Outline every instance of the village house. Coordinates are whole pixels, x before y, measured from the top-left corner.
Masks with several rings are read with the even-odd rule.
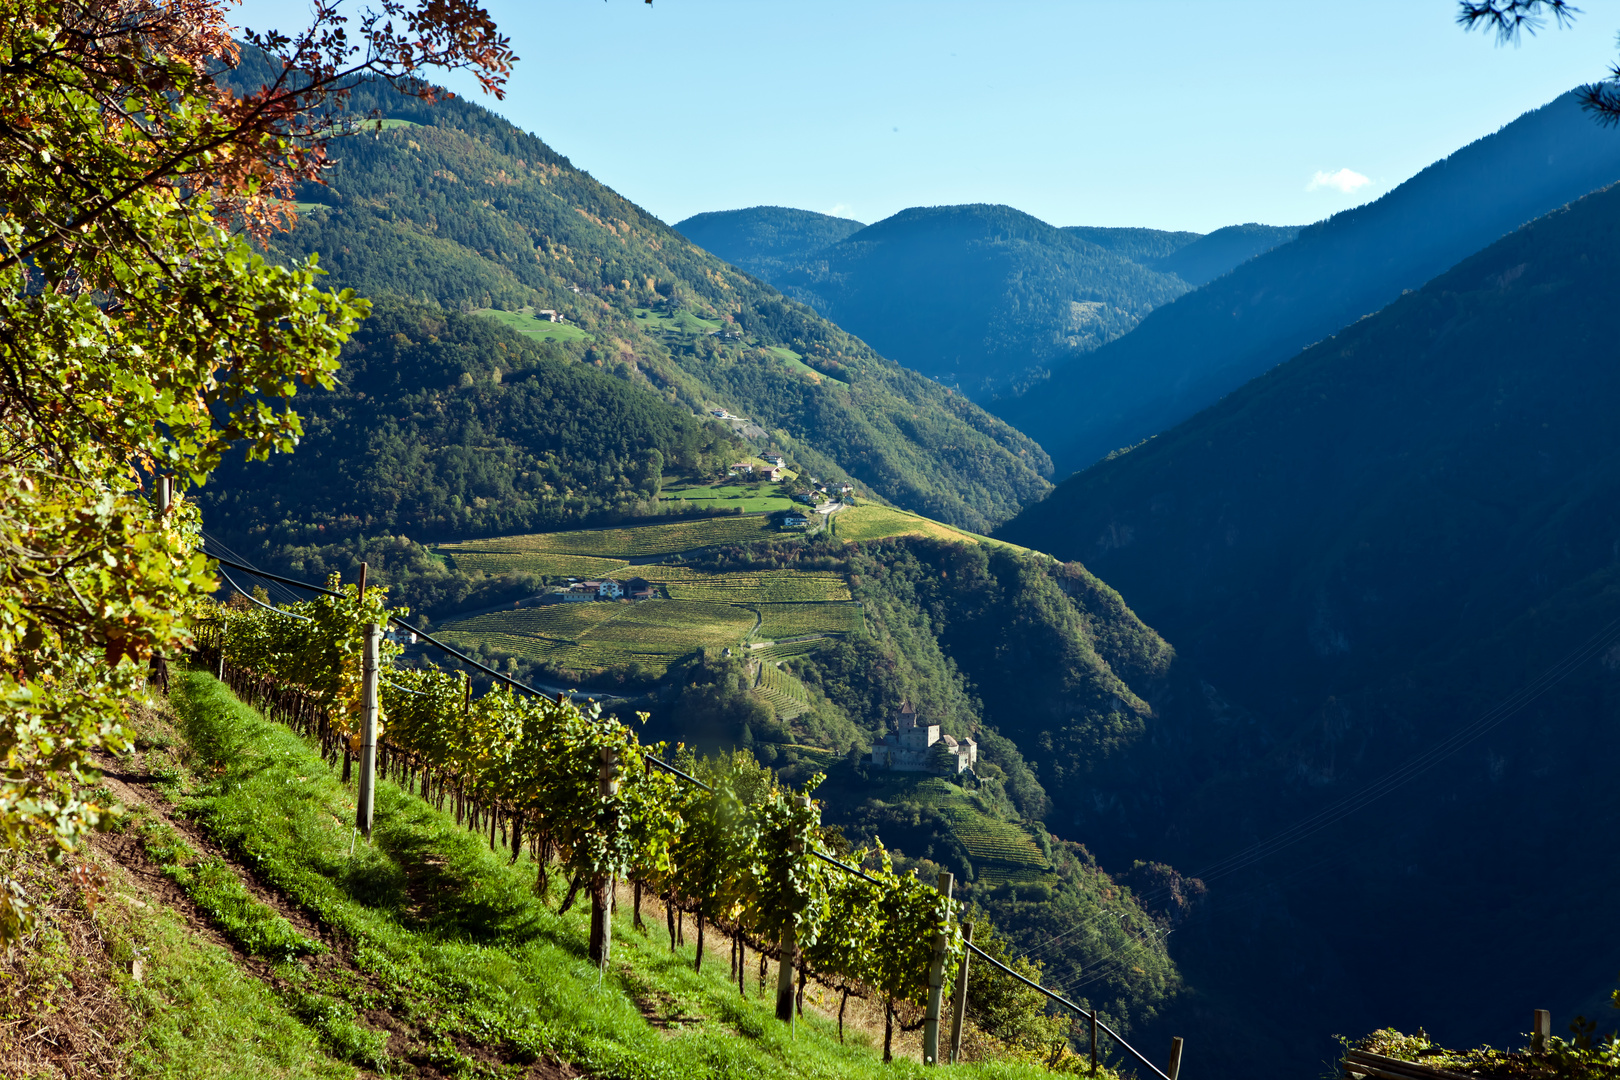
[[[920,724],[915,711],[908,701],[902,701],[896,734],[887,734],[873,748],[869,761],[871,767],[904,772],[931,772],[944,775],[956,775],[972,770],[977,761],[977,743],[969,737],[960,741],[949,735],[941,735],[939,724]]]
[[[620,582],[613,580],[604,580],[597,583],[596,593],[599,600],[615,600],[623,597],[623,588]]]
[[[782,524],[784,528],[794,529],[805,528],[808,524],[808,519],[800,514],[790,514],[783,519]]]
[[[552,309],[540,309],[535,312],[535,318],[554,323],[561,321],[557,311]]]

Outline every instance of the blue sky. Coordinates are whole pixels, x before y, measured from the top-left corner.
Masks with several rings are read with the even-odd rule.
[[[1548,28],[1514,48],[1456,27],[1453,0],[1230,2],[1207,0],[904,2],[824,0],[551,0],[545,3],[485,0],[521,58],[504,102],[482,101],[668,223],[697,212],[774,203],[875,221],[909,206],[975,202],[1008,203],[1056,225],[1133,225],[1206,231],[1237,222],[1305,223],[1376,197],[1434,161],[1578,84],[1599,78],[1614,59],[1620,5],[1591,0],[1573,29]],[[248,0],[234,14],[241,26],[291,28],[307,18],[306,2]],[[476,96],[469,80],[447,82]]]

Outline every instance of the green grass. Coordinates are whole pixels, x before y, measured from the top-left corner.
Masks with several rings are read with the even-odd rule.
[[[800,354],[790,349],[779,346],[774,346],[766,350],[783,360],[789,368],[797,372],[808,376],[817,381],[828,379],[841,383],[845,381],[833,375],[818,371],[804,362]]]
[[[741,515],[617,528],[517,535],[443,546],[439,550],[449,555],[478,554],[530,557],[537,554],[570,554],[622,559],[680,553],[705,547],[755,541],[777,534],[769,519],[762,515]]]
[[[661,674],[675,661],[700,649],[738,646],[757,623],[754,611],[727,604],[671,600],[619,604],[596,602],[551,604],[518,610],[494,612],[444,624],[440,631],[452,643],[468,644],[485,643],[502,651],[578,670],[615,667],[639,662],[650,673]]]
[[[569,323],[554,323],[536,316],[532,307],[525,307],[516,312],[488,308],[475,310],[473,314],[492,318],[518,332],[535,336],[541,340],[564,342],[578,340],[595,340],[591,334]]]
[[[201,858],[170,825],[151,819],[142,824],[139,835],[143,849],[165,876],[176,882],[203,915],[208,918],[227,939],[249,954],[279,961],[326,951],[324,946],[297,933],[286,919],[251,895],[226,862],[218,858]]]
[[[524,856],[515,865],[426,804],[386,781],[378,784],[374,843],[358,843],[350,855],[352,796],[301,739],[243,705],[210,676],[193,672],[179,676],[174,695],[185,735],[208,761],[224,750],[223,767],[195,787],[184,809],[237,859],[255,866],[258,876],[353,944],[354,978],[338,978],[288,964],[281,969],[297,993],[315,997],[293,1008],[353,1017],[381,1010],[430,1046],[432,1063],[445,1074],[485,1073],[459,1046],[495,1052],[516,1067],[549,1055],[603,1078],[757,1078],[803,1080],[925,1076],[922,1065],[904,1058],[884,1067],[864,1036],[839,1046],[832,1021],[808,1013],[793,1031],[773,1019],[771,994],[740,999],[721,960],[694,974],[687,948],[671,954],[661,925],[637,934],[625,906],[615,916],[615,962],[604,977],[585,958],[587,906],[560,917],[532,893],[534,868]],[[261,1020],[259,1027],[181,1030],[177,1019],[162,1044],[189,1061],[163,1064],[165,1076],[348,1076],[347,1068],[304,1064],[313,1037],[282,1012]],[[195,984],[171,987],[202,1010],[262,985],[236,971],[232,980],[200,970]],[[1049,1075],[1037,1067],[1010,1063],[956,1065],[953,1076],[1013,1080]],[[646,1020],[637,999],[690,1019],[661,1031]],[[275,1052],[293,1063],[272,1072],[261,1064]]]
[[[294,1016],[268,985],[243,973],[228,950],[199,936],[180,915],[165,907],[142,906],[116,894],[96,912],[110,956],[121,972],[115,981],[137,1018],[140,1029],[122,1047],[132,1075],[150,1080],[238,1080],[244,1076],[268,1080],[346,1080],[357,1075],[355,1069],[328,1056],[317,1033]],[[138,957],[145,968],[139,983],[127,972]]]
[[[663,489],[660,499],[678,502],[684,505],[702,507],[706,509],[740,509],[745,513],[770,513],[791,508],[794,504],[791,498],[778,492],[774,484],[762,484],[757,492],[750,486],[735,484],[717,484],[705,486],[690,486]]]
[[[705,334],[711,331],[722,329],[724,325],[719,319],[705,319],[697,316],[686,310],[680,310],[671,315],[644,308],[634,309],[635,317],[650,328],[667,332],[693,336]]]
[[[760,639],[775,639],[811,634],[836,634],[857,635],[863,631],[863,621],[860,606],[852,602],[818,603],[755,604],[761,616],[761,624],[756,634]]]
[[[834,515],[833,530],[837,538],[850,542],[879,539],[892,536],[914,535],[971,544],[982,542],[1027,554],[1030,549],[948,526],[930,519],[898,509],[871,504],[865,504],[841,511]]]

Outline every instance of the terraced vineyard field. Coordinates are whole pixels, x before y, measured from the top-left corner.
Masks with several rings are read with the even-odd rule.
[[[1022,867],[1044,871],[1050,868],[1049,862],[1029,834],[1017,825],[990,817],[970,806],[939,806],[940,811],[951,822],[953,830],[962,841],[974,862],[994,863],[1010,869]]]
[[[782,720],[789,720],[809,710],[809,694],[800,680],[768,663],[761,665],[759,681],[753,692],[771,705]]]
[[[764,639],[784,638],[810,634],[838,634],[857,635],[863,632],[864,626],[860,606],[853,602],[827,602],[829,603],[760,604],[752,605],[760,612],[761,622],[755,636]]]
[[[685,567],[630,567],[618,576],[637,574],[665,586],[670,598],[747,604],[850,601],[850,592],[842,576],[829,571],[776,570],[740,573],[706,573]]]
[[[754,658],[769,662],[782,660],[815,652],[829,645],[834,639],[830,637],[820,637],[807,640],[786,642],[761,646],[752,650],[749,655]]]
[[[476,540],[440,547],[441,553],[458,557],[473,554],[519,556],[548,555],[584,555],[620,560],[637,557],[673,554],[710,546],[752,542],[777,534],[768,517],[761,515],[736,515],[732,516],[618,528],[530,534]]]
[[[1032,874],[1036,878],[1050,870],[1050,863],[1032,837],[1020,826],[991,816],[978,809],[961,789],[945,780],[934,778],[919,782],[914,795],[920,803],[934,807],[951,822],[953,832],[963,841],[982,881],[993,875],[1003,878]]]
[[[592,578],[608,576],[627,565],[624,560],[589,556],[535,552],[508,552],[468,551],[458,546],[445,546],[437,550],[451,557],[456,570],[494,574],[518,571],[540,574],[546,576]]]
[[[636,604],[566,603],[484,614],[446,624],[442,632],[452,643],[471,644],[482,642],[503,651],[580,670],[612,667],[638,662],[652,674],[662,675],[671,663],[700,649],[737,646],[755,625],[754,612],[733,605],[650,599]]]

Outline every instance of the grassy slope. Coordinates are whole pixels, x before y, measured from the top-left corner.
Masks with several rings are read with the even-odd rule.
[[[826,1019],[808,1012],[794,1036],[771,1017],[771,1001],[740,999],[718,962],[703,975],[693,973],[687,948],[672,954],[660,927],[638,935],[624,910],[615,919],[615,964],[605,979],[584,958],[587,910],[560,917],[532,895],[532,868],[525,857],[515,866],[426,804],[386,782],[379,785],[375,842],[351,845],[352,794],[295,734],[260,717],[209,676],[189,672],[179,679],[174,698],[194,764],[205,778],[192,781],[181,806],[230,856],[290,905],[314,917],[350,967],[342,971],[294,962],[277,965],[281,1001],[238,973],[236,990],[187,959],[163,970],[176,977],[195,971],[201,979],[177,1005],[164,1001],[139,1045],[151,1051],[141,1075],[343,1076],[345,1067],[309,1058],[310,1028],[287,1015],[298,995],[322,995],[374,1023],[389,1017],[395,1075],[415,1066],[451,1071],[474,1063],[520,1065],[543,1056],[567,1061],[602,1077],[852,1077],[920,1074],[921,1066],[905,1059],[885,1068],[864,1038],[840,1046]],[[243,1000],[243,987],[262,1017],[264,1039],[193,1022],[212,1014],[214,1004]],[[1002,1063],[960,1066],[960,1075],[1010,1078],[1045,1075],[1039,1068]],[[162,1061],[170,1029],[188,1027],[184,1062]],[[662,1013],[686,1018],[662,1030],[643,1016],[641,1001],[654,1001]],[[160,914],[149,921],[160,938],[173,921]]]

